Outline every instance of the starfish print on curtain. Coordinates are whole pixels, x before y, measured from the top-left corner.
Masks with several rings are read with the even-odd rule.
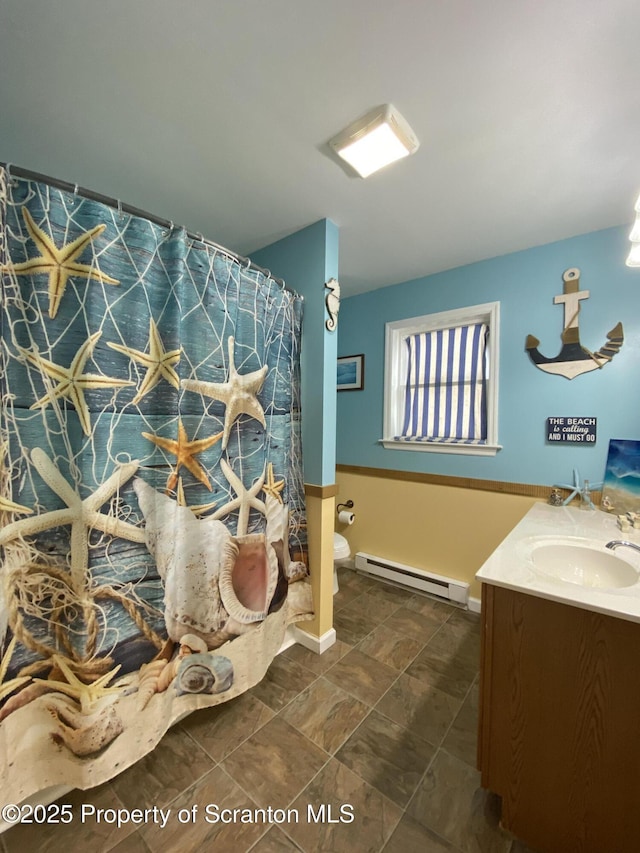
[[[176,492],[176,500],[178,505],[187,508],[197,517],[205,515],[217,506],[217,501],[209,502],[204,504],[194,505],[189,505],[186,499],[182,482],[182,478],[178,476],[178,480]]]
[[[212,488],[206,472],[199,462],[193,458],[197,454],[211,447],[222,438],[222,432],[205,439],[189,440],[181,419],[178,424],[178,440],[168,439],[142,431],[142,435],[147,439],[163,449],[168,451],[177,457],[176,466],[167,483],[166,492],[172,491],[177,486],[179,478],[179,470],[183,465],[188,471],[211,492]]]
[[[35,678],[34,681],[41,683],[76,700],[81,706],[82,713],[87,714],[91,711],[102,697],[113,694],[117,695],[121,694],[121,688],[107,687],[121,668],[120,665],[88,684],[79,679],[72,670],[66,659],[56,653],[52,657],[52,662],[60,671],[67,681]]]
[[[46,393],[29,408],[44,408],[51,402],[61,397],[66,397],[73,405],[78,415],[82,429],[86,436],[91,436],[90,414],[84,396],[84,391],[90,389],[116,388],[134,385],[131,381],[117,379],[96,374],[83,374],[82,371],[102,333],[97,331],[87,339],[78,350],[69,368],[65,368],[39,355],[20,348],[20,352],[29,363],[40,369],[42,373],[57,381],[58,385]]]
[[[23,216],[29,233],[40,252],[40,256],[14,265],[9,265],[3,269],[11,270],[17,275],[30,275],[45,274],[49,276],[48,294],[49,298],[49,318],[55,318],[69,277],[74,276],[96,280],[107,284],[118,285],[119,281],[89,265],[79,263],[75,261],[91,241],[106,229],[106,225],[100,224],[83,234],[72,242],[58,249],[51,238],[37,226],[27,208],[23,208]]]
[[[8,645],[0,663],[0,701],[31,680],[30,676],[22,676],[5,680],[6,673],[18,638],[14,635]]]
[[[229,378],[227,382],[221,383],[185,379],[180,383],[184,389],[198,393],[224,403],[226,407],[222,444],[222,449],[226,449],[232,425],[240,415],[247,414],[256,419],[264,428],[266,425],[264,411],[256,396],[263,384],[269,367],[265,365],[258,370],[248,374],[240,375],[235,368],[235,341],[231,335],[228,340],[229,364]]]
[[[0,546],[19,536],[33,535],[58,526],[71,525],[71,551],[70,564],[72,581],[75,589],[79,591],[85,587],[87,580],[88,556],[88,530],[94,529],[135,542],[143,543],[145,539],[143,530],[113,516],[101,513],[100,508],[131,478],[140,464],[135,461],[119,466],[103,484],[91,495],[83,501],[77,492],[64,478],[53,462],[41,448],[34,448],[31,453],[31,461],[43,480],[66,504],[66,508],[55,510],[10,523],[0,530]]]
[[[166,351],[154,320],[151,317],[149,332],[149,353],[144,353],[132,348],[109,342],[109,347],[128,356],[134,361],[147,368],[146,374],[132,403],[137,404],[155,387],[162,378],[168,381],[174,388],[179,389],[179,378],[173,367],[180,359],[181,349]]]
[[[225,460],[221,458],[220,466],[228,482],[235,491],[237,496],[215,512],[209,518],[217,520],[236,510],[239,512],[237,525],[236,536],[243,536],[247,534],[250,509],[253,508],[266,516],[265,504],[257,496],[264,486],[265,474],[265,468],[250,489],[246,489],[242,481],[234,472]]]
[[[273,471],[273,464],[269,461],[267,468],[267,479],[263,486],[263,490],[266,494],[270,495],[280,503],[282,504],[283,502],[281,494],[285,485],[284,480],[276,480]]]
[[[0,494],[0,512],[9,512],[19,514],[33,514],[33,509],[19,504],[13,501],[10,497]],[[6,453],[6,444],[2,443],[0,445],[0,478],[2,475],[2,469],[4,465]]]

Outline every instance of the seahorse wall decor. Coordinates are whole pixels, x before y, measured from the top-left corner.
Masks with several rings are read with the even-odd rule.
[[[564,325],[562,335],[562,347],[559,354],[554,358],[546,358],[538,350],[539,340],[531,334],[527,336],[525,346],[530,358],[537,367],[546,372],[572,379],[581,374],[600,369],[612,360],[623,344],[623,328],[620,322],[606,334],[607,343],[594,353],[581,345],[579,338],[579,325],[578,318],[581,301],[590,297],[590,291],[579,291],[580,269],[571,267],[563,273],[563,293],[554,297],[554,304],[564,304]]]
[[[335,278],[331,278],[324,286],[330,291],[326,295],[326,305],[329,318],[326,322],[326,329],[333,332],[337,327],[337,322],[340,305],[340,287],[339,283]]]

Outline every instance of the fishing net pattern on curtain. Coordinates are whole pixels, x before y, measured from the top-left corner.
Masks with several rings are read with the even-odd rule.
[[[306,559],[306,530],[301,460],[299,366],[302,302],[267,275],[247,267],[206,242],[189,238],[183,228],[168,228],[41,182],[13,178],[0,168],[0,269],[2,280],[0,367],[1,414],[0,419],[0,771],[6,800],[16,802],[54,785],[87,788],[105,781],[153,749],[173,721],[193,710],[229,700],[258,683],[281,646],[287,625],[313,615]]]

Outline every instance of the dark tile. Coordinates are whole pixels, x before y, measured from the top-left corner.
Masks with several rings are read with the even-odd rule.
[[[274,825],[251,849],[251,853],[296,853],[296,851],[301,851],[301,848],[288,838],[280,828]]]
[[[348,694],[325,678],[320,678],[304,691],[279,715],[328,753],[333,754],[344,742],[369,712],[370,708]]]
[[[370,596],[387,601],[391,601],[404,606],[413,598],[413,592],[393,585],[378,581],[373,584],[367,592]]]
[[[371,578],[352,569],[338,567],[337,572],[338,580],[340,589],[346,587],[363,592],[368,590],[374,582]]]
[[[218,765],[192,786],[186,789],[171,805],[171,814],[165,827],[148,825],[142,828],[141,835],[153,853],[168,853],[199,850],[240,851],[249,849],[268,827],[261,821],[243,823],[240,819],[227,822],[214,819],[225,809],[255,809],[256,805],[251,799]],[[178,818],[179,814],[183,814],[184,823]]]
[[[131,767],[113,779],[111,783],[118,796],[128,808],[162,807],[169,803],[188,786],[211,769],[215,763],[180,726],[176,726],[167,733],[156,748]]]
[[[110,783],[85,791],[75,790],[60,798],[56,803],[71,805],[72,821],[68,823],[18,824],[3,833],[2,838],[8,853],[58,853],[63,850],[67,853],[83,853],[87,850],[109,850],[136,830],[136,827],[130,824],[120,826],[97,819],[97,814],[86,812],[82,818],[82,805],[92,806],[96,809],[122,809],[126,804],[117,796]]]
[[[479,684],[477,680],[471,688],[452,724],[442,744],[443,748],[449,753],[475,767],[477,751],[478,717]]]
[[[215,763],[189,736],[179,725],[167,732],[155,749],[150,752],[128,769],[113,779],[111,783],[116,793],[128,808],[150,808],[154,806],[163,806],[170,802],[189,785],[209,771]]]
[[[451,696],[430,684],[415,679],[403,673],[377,704],[375,710],[432,744],[438,746],[446,734],[461,706],[461,700]]]
[[[420,824],[407,815],[404,815],[391,837],[384,848],[384,853],[413,853],[418,850],[422,853],[445,853],[449,851],[454,852],[453,846],[426,827]]]
[[[426,644],[440,628],[443,621],[433,614],[424,614],[410,609],[406,607],[401,607],[385,621],[385,626],[389,629],[400,633],[409,637],[422,644]]]
[[[266,705],[275,711],[279,711],[284,707],[304,689],[318,677],[315,673],[291,659],[280,655],[273,660],[264,678],[251,690],[252,694]]]
[[[446,602],[441,601],[419,593],[415,593],[409,601],[404,605],[409,609],[436,618],[441,622],[447,621],[458,608]]]
[[[343,609],[344,607],[353,603],[365,592],[361,589],[356,587],[345,585],[339,585],[339,589],[333,598],[334,613],[336,613]]]
[[[329,756],[284,720],[277,715],[223,761],[221,765],[238,784],[262,807],[284,808],[296,797],[322,767]]]
[[[351,604],[334,615],[334,626],[338,639],[353,647],[378,626],[380,620],[362,612],[358,608],[352,609]]]
[[[274,712],[249,691],[231,700],[213,707],[196,711],[180,723],[181,728],[186,731],[217,763],[223,759],[274,716]]]
[[[464,699],[471,684],[474,680],[478,672],[478,664],[465,659],[459,659],[432,645],[433,640],[422,650],[406,670],[406,674],[431,685],[446,693],[460,699]]]
[[[330,681],[367,705],[372,706],[378,701],[396,679],[398,675],[397,671],[366,655],[357,649],[353,649],[327,672],[325,676]]]
[[[337,639],[334,644],[322,654],[318,654],[297,643],[291,646],[282,653],[285,657],[302,665],[319,675],[324,673],[347,653],[352,647]]]
[[[302,849],[311,853],[349,851],[360,853],[379,853],[400,819],[402,813],[400,808],[335,759],[331,760],[293,803],[300,815],[300,823],[287,825],[287,834],[297,842]],[[324,819],[320,820],[319,808],[325,806]],[[340,822],[334,823],[327,820],[329,807],[332,819]],[[341,807],[347,806],[352,808],[341,812]],[[312,815],[307,811],[310,806],[313,810]]]
[[[114,847],[109,849],[109,853],[150,853],[150,849],[143,839],[140,830],[138,830],[125,838]]]
[[[410,799],[435,753],[435,747],[373,710],[336,754],[336,758],[368,783],[400,806],[405,806]]]
[[[468,626],[457,623],[452,623],[449,619],[428,642],[428,646],[432,654],[437,654],[444,660],[454,659],[472,664],[478,670],[480,661],[480,641],[479,634]]]
[[[357,648],[369,656],[393,668],[401,671],[405,669],[425,645],[407,636],[396,632],[385,625],[381,625],[373,631],[358,644]]]
[[[481,614],[466,610],[455,608],[449,619],[447,620],[449,625],[459,626],[480,635],[482,621]]]
[[[480,787],[480,773],[471,767],[440,748],[407,808],[406,813],[419,823],[431,829],[466,853],[508,853],[513,838],[499,828],[499,799]]]
[[[401,607],[401,602],[373,588],[363,593],[354,603],[345,608],[343,612],[361,612],[375,620],[377,624],[384,621]]]

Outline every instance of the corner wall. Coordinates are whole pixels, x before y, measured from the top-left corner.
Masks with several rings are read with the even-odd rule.
[[[336,637],[333,628],[333,540],[336,486],[335,480],[336,432],[336,379],[337,333],[326,330],[325,284],[331,277],[338,278],[338,228],[326,218],[252,254],[253,260],[284,280],[288,286],[304,297],[301,367],[303,464],[306,498],[310,569],[316,615],[312,621],[299,625],[324,648]]]
[[[365,353],[365,390],[338,393],[338,501],[355,500],[356,524],[341,531],[347,538],[353,551],[362,550],[468,581],[532,503],[556,483],[571,483],[574,469],[593,482],[603,479],[610,438],[640,439],[640,407],[636,390],[640,381],[640,271],[626,268],[627,227],[604,230],[388,287],[344,300],[340,311],[339,356]],[[384,449],[379,443],[383,427],[384,333],[385,322],[492,301],[501,304],[499,440],[503,447],[494,458]],[[562,273],[571,266],[581,268],[580,290],[591,292],[580,308],[580,338],[583,346],[595,351],[606,343],[606,334],[621,320],[625,339],[621,350],[607,366],[572,380],[544,373],[533,365],[524,349],[527,333],[540,339],[539,351],[552,358],[560,352],[564,316],[562,306],[554,304],[554,296],[563,293]],[[597,442],[592,445],[547,444],[545,432],[546,418],[557,416],[597,416]],[[395,479],[394,471],[476,479],[495,482],[496,490],[483,491]],[[542,486],[534,497],[499,493],[501,483]],[[358,473],[349,473],[344,466],[358,468]]]

